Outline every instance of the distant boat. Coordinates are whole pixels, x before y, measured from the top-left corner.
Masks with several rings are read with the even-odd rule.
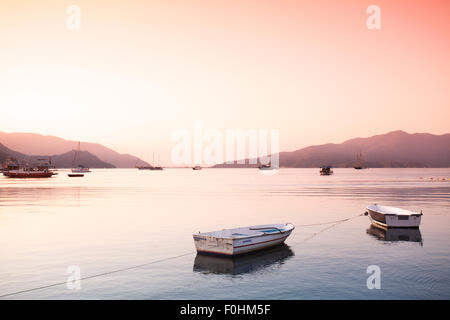
[[[21,166],[17,161],[13,159],[9,159],[3,170],[3,175],[9,178],[49,178],[55,174],[51,169],[51,160],[43,159],[38,159],[40,162],[34,165],[29,165]],[[42,162],[44,160],[47,162]]]
[[[151,170],[163,170],[163,167],[162,167],[158,165],[158,166],[154,166],[152,165],[150,169]],[[159,162],[160,159],[158,155],[158,163],[159,165],[160,160]],[[155,162],[154,159],[154,152],[153,155],[153,163]]]
[[[196,170],[200,170],[203,168],[200,166],[195,166],[191,169]]]
[[[91,169],[83,166],[84,165],[80,165],[76,168],[72,168],[71,171],[74,173],[87,173],[92,172],[89,170]]]
[[[195,245],[198,253],[208,253],[231,256],[252,252],[274,246],[283,243],[295,228],[293,224],[287,223],[285,224],[259,225],[255,226],[236,228],[196,234],[193,235]]]
[[[275,168],[270,165],[272,164],[267,164],[265,165],[260,165],[259,168],[258,166],[259,170],[272,170]]]
[[[14,170],[3,172],[4,176],[11,178],[48,178],[52,176],[53,176],[53,172],[49,171],[45,171],[35,170],[24,168],[22,168],[18,170]]]
[[[75,150],[74,157],[72,165],[72,170],[71,168],[72,173],[86,173],[91,172],[89,168],[79,164],[77,167],[75,167],[77,160],[78,153],[80,152],[80,142],[78,142],[78,148],[79,149]]]
[[[369,217],[372,223],[384,227],[395,227],[418,228],[421,222],[422,211],[419,213],[399,208],[388,206],[384,206],[375,204],[367,207],[366,209],[366,213]]]
[[[163,170],[163,167],[159,166],[147,165],[149,166],[137,166],[137,162],[135,166],[138,170]],[[153,162],[151,163],[154,163],[154,152],[153,155]]]
[[[333,174],[333,171],[331,166],[322,166],[320,170],[320,175],[329,175]]]
[[[163,170],[163,168],[158,166],[154,167],[155,166],[139,166],[135,167],[139,169],[137,170]]]
[[[82,173],[69,173],[68,176],[71,177],[84,177],[84,174]]]
[[[354,169],[363,169],[363,163],[362,156],[362,152],[358,153],[357,154],[357,161],[355,167],[354,165]]]

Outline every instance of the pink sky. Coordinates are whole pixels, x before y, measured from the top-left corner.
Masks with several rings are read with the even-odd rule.
[[[450,1],[444,1],[251,1],[214,0],[180,1],[89,1],[81,0],[25,1],[14,0],[0,2],[0,132],[32,132],[55,135],[63,138],[102,143],[119,151],[142,156],[156,152],[167,160],[172,146],[171,133],[180,128],[193,129],[195,120],[201,120],[205,128],[280,129],[280,150],[292,150],[312,144],[343,141],[356,136],[368,136],[399,129],[411,132],[449,133],[450,126]],[[66,27],[66,7],[76,3],[81,9],[81,30],[71,30]],[[375,4],[381,8],[381,30],[367,30],[367,6]]]

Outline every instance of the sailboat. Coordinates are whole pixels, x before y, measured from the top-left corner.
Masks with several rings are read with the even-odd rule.
[[[163,170],[163,168],[159,166],[153,166],[153,165],[155,161],[154,160],[154,152],[153,154],[153,158],[152,165],[146,166],[138,166],[137,164],[139,160],[136,162],[135,167],[139,169],[140,170]],[[158,161],[159,163],[159,160]]]
[[[360,153],[357,153],[357,161],[355,167],[354,165],[354,169],[363,169],[362,152],[358,152]]]
[[[72,170],[71,168],[72,173],[86,173],[91,172],[89,168],[84,166],[80,164],[76,167],[75,166],[77,162],[77,158],[78,154],[80,151],[80,142],[78,142],[78,148],[79,149],[75,150],[74,157],[72,165]],[[74,176],[76,175],[71,175]]]
[[[164,169],[160,166],[153,166],[149,169],[152,170],[162,170]],[[154,152],[153,154],[153,164],[154,162]],[[158,159],[158,165],[159,163],[159,157]]]

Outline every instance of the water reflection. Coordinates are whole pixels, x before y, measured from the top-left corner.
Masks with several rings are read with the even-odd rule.
[[[379,240],[384,241],[398,241],[419,242],[422,246],[422,238],[421,233],[419,228],[386,228],[378,227],[372,224],[371,224],[367,231],[368,234],[373,236]]]
[[[284,264],[286,260],[294,255],[294,252],[285,244],[281,244],[281,245],[268,249],[245,255],[236,257],[226,257],[203,254],[197,254],[195,259],[193,268],[194,272],[199,272],[209,274],[221,274],[238,275],[256,272],[270,267]]]

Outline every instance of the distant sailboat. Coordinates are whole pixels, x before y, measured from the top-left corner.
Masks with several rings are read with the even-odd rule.
[[[136,168],[140,170],[149,170],[153,167],[149,166],[144,166],[146,165],[142,166],[138,166],[139,160],[139,158],[136,162],[135,167]]]
[[[359,152],[358,154],[357,152],[357,161],[355,166],[353,167],[356,169],[363,169],[362,153],[363,152]]]
[[[91,172],[89,168],[84,166],[80,164],[76,167],[78,153],[80,152],[80,142],[78,142],[78,148],[79,149],[75,150],[74,157],[72,165],[72,170],[71,168],[72,173],[86,173]],[[75,176],[74,174],[73,176]]]
[[[140,170],[163,170],[163,168],[159,166],[155,166],[153,165],[154,163],[154,152],[153,154],[153,158],[152,165],[146,166],[137,166],[138,161],[136,162],[135,167],[139,169]]]
[[[162,167],[158,165],[158,166],[152,166],[150,170],[163,170],[163,167]],[[154,152],[153,155],[153,162],[152,162],[154,165]],[[158,155],[158,163],[159,165],[159,159],[160,159]]]
[[[260,171],[261,170],[271,170],[275,169],[271,167],[271,164],[264,164],[262,165],[261,165],[258,167]]]

